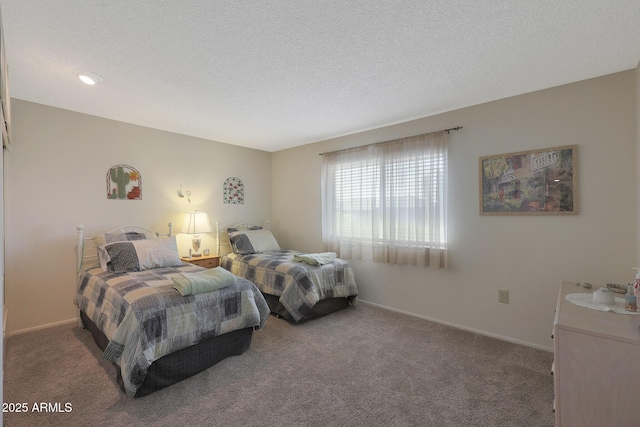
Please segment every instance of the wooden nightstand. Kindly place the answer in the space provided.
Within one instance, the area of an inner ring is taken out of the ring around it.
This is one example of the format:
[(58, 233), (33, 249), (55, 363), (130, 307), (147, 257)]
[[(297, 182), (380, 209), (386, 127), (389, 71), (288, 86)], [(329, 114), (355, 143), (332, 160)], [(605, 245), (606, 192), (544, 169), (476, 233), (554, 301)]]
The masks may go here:
[(193, 257), (194, 258), (185, 257), (181, 257), (182, 261), (186, 262), (203, 267), (210, 268), (214, 268), (219, 266), (219, 262), (220, 256), (210, 255), (209, 256)]

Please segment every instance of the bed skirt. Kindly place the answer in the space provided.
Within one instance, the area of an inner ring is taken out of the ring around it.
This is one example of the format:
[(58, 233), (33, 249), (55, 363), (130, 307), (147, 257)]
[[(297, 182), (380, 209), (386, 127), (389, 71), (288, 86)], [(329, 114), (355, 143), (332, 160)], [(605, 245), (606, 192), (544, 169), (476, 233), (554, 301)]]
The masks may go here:
[[(308, 320), (316, 318), (347, 308), (350, 304), (354, 304), (356, 297), (351, 295), (350, 297), (325, 299), (318, 302), (310, 309), (304, 310), (303, 316), (300, 321)], [(280, 302), (278, 296), (271, 295), (263, 293), (263, 294), (271, 312), (277, 316), (293, 321), (291, 314), (287, 310)]]
[[(253, 328), (245, 328), (214, 337), (200, 343), (167, 355), (155, 361), (149, 366), (144, 381), (138, 389), (134, 397), (142, 397), (176, 383), (194, 375), (214, 365), (220, 361), (230, 356), (240, 355), (250, 347), (253, 332)], [(84, 312), (80, 312), (82, 323), (91, 333), (94, 340), (100, 349), (104, 351), (109, 341), (99, 328), (88, 318)], [(117, 374), (116, 381), (124, 392), (124, 386), (119, 365), (113, 363), (116, 368)]]

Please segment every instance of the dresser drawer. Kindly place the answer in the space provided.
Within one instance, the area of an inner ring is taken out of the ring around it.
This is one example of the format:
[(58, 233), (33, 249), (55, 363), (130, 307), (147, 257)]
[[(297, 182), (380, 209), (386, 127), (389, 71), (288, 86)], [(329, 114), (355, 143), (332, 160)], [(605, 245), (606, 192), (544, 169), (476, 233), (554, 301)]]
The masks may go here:
[(182, 261), (186, 262), (203, 267), (208, 268), (214, 268), (219, 266), (219, 256), (205, 256), (201, 257), (195, 258), (182, 257)]
[(203, 266), (207, 268), (214, 268), (219, 266), (219, 258), (215, 257), (217, 258), (212, 258), (204, 260), (203, 263), (204, 264)]

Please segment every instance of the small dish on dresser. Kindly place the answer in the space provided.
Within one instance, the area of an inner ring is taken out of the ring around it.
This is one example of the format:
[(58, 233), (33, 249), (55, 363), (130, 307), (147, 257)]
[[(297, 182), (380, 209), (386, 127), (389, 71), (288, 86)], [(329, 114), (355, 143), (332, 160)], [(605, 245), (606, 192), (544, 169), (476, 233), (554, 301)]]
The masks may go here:
[(602, 287), (597, 290), (593, 292), (593, 302), (608, 305), (614, 305), (615, 299), (613, 293), (607, 288)]

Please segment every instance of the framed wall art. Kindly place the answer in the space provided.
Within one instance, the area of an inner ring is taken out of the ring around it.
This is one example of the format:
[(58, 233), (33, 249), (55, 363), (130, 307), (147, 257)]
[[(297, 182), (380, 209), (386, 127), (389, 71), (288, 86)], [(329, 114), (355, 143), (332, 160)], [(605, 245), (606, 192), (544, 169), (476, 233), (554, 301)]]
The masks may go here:
[(480, 215), (567, 215), (578, 213), (578, 168), (577, 145), (573, 145), (481, 157), (479, 161), (479, 177)]
[(226, 204), (244, 204), (244, 186), (243, 182), (238, 178), (234, 177), (230, 177), (225, 180), (223, 187), (223, 202)]
[(121, 164), (111, 167), (108, 171), (106, 176), (107, 186), (107, 199), (132, 200), (142, 200), (142, 178), (140, 173), (134, 168), (127, 165)]

